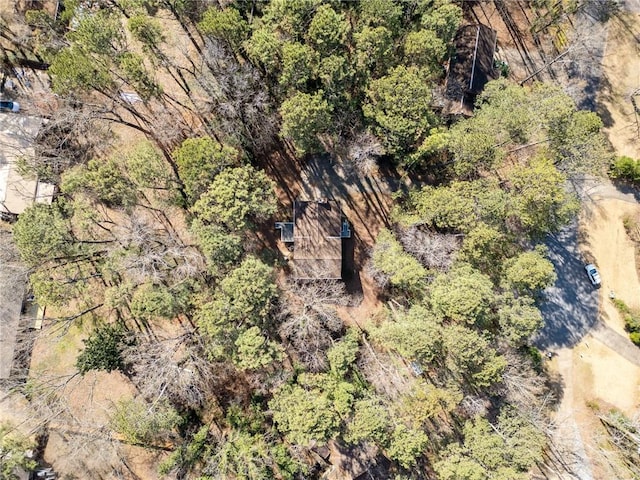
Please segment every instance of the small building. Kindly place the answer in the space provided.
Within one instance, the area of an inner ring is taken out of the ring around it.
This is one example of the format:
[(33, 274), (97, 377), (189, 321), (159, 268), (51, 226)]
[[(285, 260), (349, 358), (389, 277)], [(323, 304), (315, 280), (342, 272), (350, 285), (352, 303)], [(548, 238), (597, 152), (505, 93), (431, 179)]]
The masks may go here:
[(459, 29), (454, 39), (454, 52), (450, 58), (445, 85), (445, 96), (447, 103), (444, 113), (471, 115), (476, 96), (480, 93), (488, 82), (498, 78), (498, 73), (494, 67), (494, 58), (497, 40), (497, 32), (484, 25), (479, 24), (463, 26)]
[(34, 202), (51, 203), (54, 192), (54, 185), (42, 182), (35, 178), (24, 178), (18, 170), (17, 163), (21, 157), (34, 155), (34, 143), (43, 119), (15, 113), (0, 113), (0, 217), (9, 218), (14, 218), (21, 213)]
[(351, 237), (351, 232), (347, 221), (342, 219), (342, 214), (338, 201), (326, 199), (320, 199), (315, 201), (299, 200), (294, 201), (293, 216), (293, 222), (278, 222), (275, 227), (281, 230), (281, 240), (288, 243), (293, 243), (293, 277), (299, 280), (342, 279), (342, 239)]

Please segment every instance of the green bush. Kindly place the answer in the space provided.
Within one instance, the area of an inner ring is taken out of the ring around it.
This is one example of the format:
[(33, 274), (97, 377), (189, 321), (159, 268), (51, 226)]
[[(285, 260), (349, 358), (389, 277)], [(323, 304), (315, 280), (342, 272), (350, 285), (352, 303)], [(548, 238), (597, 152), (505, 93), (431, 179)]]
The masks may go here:
[(625, 315), (624, 314), (625, 328), (628, 332), (636, 332), (640, 333), (640, 312), (636, 311)]
[(629, 333), (629, 337), (632, 342), (640, 347), (640, 310), (636, 309), (632, 309), (621, 300), (619, 299), (614, 299), (613, 302), (616, 307), (623, 317), (625, 324), (625, 330)]
[(630, 339), (635, 345), (640, 346), (640, 332), (633, 332), (629, 334), (629, 337)]
[(635, 160), (626, 156), (622, 156), (617, 158), (611, 166), (610, 171), (610, 178), (619, 179), (629, 181), (635, 184), (640, 184), (640, 160)]
[(613, 303), (620, 313), (624, 315), (625, 314), (629, 314), (630, 310), (628, 306), (621, 300), (616, 298), (617, 299), (613, 299)]

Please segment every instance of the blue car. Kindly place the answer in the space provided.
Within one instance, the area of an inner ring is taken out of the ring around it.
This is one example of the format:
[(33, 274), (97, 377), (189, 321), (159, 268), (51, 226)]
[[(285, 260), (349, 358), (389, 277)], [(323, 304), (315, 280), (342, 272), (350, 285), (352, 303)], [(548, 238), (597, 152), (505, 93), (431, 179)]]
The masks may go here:
[(20, 106), (18, 102), (8, 101), (0, 101), (0, 111), (17, 112), (21, 111), (20, 110)]

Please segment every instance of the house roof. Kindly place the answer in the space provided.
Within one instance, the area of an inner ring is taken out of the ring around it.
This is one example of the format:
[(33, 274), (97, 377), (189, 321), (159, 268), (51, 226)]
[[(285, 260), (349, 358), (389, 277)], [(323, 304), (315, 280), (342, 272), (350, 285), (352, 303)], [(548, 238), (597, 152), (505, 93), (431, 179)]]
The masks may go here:
[[(445, 88), (445, 95), (450, 101), (458, 103), (460, 112), (451, 113), (466, 113), (472, 109), (475, 96), (480, 93), (488, 81), (495, 79), (497, 75), (494, 66), (494, 56), (498, 32), (484, 25), (478, 24), (464, 26), (459, 29), (454, 39), (455, 52), (450, 59)], [(455, 111), (455, 104), (449, 108)]]
[(297, 200), (294, 204), (294, 253), (293, 257), (294, 277), (298, 279), (340, 279), (342, 268), (341, 212), (338, 202), (334, 200), (305, 201)]
[(41, 202), (50, 203), (54, 192), (54, 185), (41, 182), (34, 178), (25, 178), (18, 173), (16, 165), (19, 158), (25, 156), (34, 156), (33, 142), (44, 120), (40, 118), (14, 113), (0, 113), (0, 212), (15, 214), (19, 215), (30, 205), (34, 202)]

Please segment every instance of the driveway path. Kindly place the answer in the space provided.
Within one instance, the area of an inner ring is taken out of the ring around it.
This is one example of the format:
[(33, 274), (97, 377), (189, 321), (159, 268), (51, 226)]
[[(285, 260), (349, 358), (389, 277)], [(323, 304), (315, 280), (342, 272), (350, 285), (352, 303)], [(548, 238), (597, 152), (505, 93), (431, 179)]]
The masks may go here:
[[(599, 299), (599, 290), (591, 286), (584, 269), (585, 261), (578, 248), (578, 228), (577, 219), (557, 234), (548, 236), (545, 243), (549, 250), (549, 257), (556, 269), (558, 277), (554, 285), (546, 290), (544, 300), (540, 305), (545, 325), (533, 342), (540, 349), (556, 349), (575, 346), (589, 332), (600, 332), (601, 341), (633, 362), (640, 361), (640, 350), (627, 339), (611, 329), (605, 324), (598, 321)], [(586, 178), (574, 186), (585, 207), (589, 209), (601, 199), (613, 198), (632, 203), (637, 203), (638, 193), (632, 190), (618, 189), (610, 182), (592, 178)], [(638, 352), (638, 354), (624, 354), (623, 350), (627, 352)]]
[(544, 326), (535, 339), (534, 343), (538, 348), (546, 350), (574, 346), (594, 327), (598, 318), (598, 290), (591, 285), (584, 269), (584, 262), (578, 249), (577, 233), (578, 227), (576, 219), (557, 234), (548, 236), (545, 243), (549, 250), (549, 257), (556, 269), (557, 279), (554, 285), (546, 290), (544, 300), (540, 306), (544, 320)]
[[(591, 285), (584, 269), (585, 260), (578, 247), (578, 222), (575, 220), (558, 234), (548, 236), (545, 242), (549, 250), (549, 258), (554, 264), (558, 277), (554, 285), (546, 290), (540, 306), (545, 323), (534, 343), (539, 348), (553, 351), (557, 356), (557, 370), (563, 380), (563, 394), (556, 416), (558, 426), (555, 436), (555, 444), (564, 453), (563, 458), (568, 459), (565, 472), (557, 472), (559, 479), (593, 480), (594, 474), (576, 410), (583, 408), (584, 399), (575, 393), (574, 360), (572, 349), (588, 334), (633, 364), (640, 366), (640, 350), (625, 336), (618, 333), (599, 319), (600, 291)], [(637, 192), (619, 190), (609, 182), (593, 178), (584, 178), (574, 186), (586, 210), (594, 209), (603, 199), (616, 199), (632, 203), (637, 203)]]
[(592, 336), (624, 358), (636, 365), (640, 367), (640, 349), (630, 341), (628, 337), (622, 335), (606, 325), (602, 322), (598, 322), (595, 328), (590, 332)]

